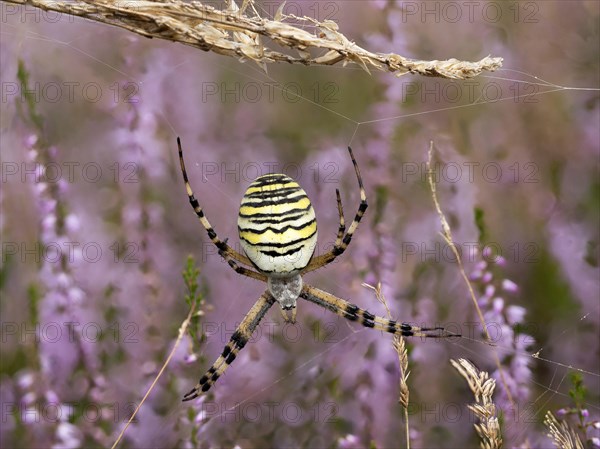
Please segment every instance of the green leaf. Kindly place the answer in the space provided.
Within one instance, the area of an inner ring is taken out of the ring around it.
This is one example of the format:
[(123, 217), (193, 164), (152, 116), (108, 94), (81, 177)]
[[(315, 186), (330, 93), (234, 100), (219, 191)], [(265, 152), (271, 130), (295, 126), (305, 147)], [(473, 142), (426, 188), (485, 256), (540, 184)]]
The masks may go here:
[(39, 131), (43, 131), (43, 121), (42, 116), (37, 113), (36, 108), (36, 97), (33, 90), (29, 89), (29, 73), (26, 68), (23, 60), (19, 60), (18, 63), (17, 77), (20, 83), (21, 92), (24, 96), (26, 101), (29, 118), (38, 129)]
[(195, 307), (196, 313), (192, 316), (190, 324), (188, 327), (188, 332), (193, 342), (204, 341), (205, 336), (200, 331), (200, 337), (198, 337), (200, 326), (200, 319), (202, 315), (202, 308), (204, 304), (204, 296), (200, 290), (198, 279), (201, 270), (196, 266), (194, 257), (190, 254), (186, 261), (185, 267), (182, 273), (183, 278), (188, 292), (185, 296), (185, 300), (189, 308)]

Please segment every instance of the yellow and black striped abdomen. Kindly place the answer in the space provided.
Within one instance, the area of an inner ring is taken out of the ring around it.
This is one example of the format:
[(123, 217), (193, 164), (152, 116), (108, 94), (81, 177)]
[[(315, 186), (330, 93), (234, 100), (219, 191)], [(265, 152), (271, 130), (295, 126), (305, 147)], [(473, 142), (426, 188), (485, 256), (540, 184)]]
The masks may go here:
[(260, 271), (272, 275), (288, 275), (306, 267), (313, 254), (317, 239), (317, 225), (314, 209), (304, 190), (293, 179), (283, 174), (269, 174), (257, 178), (248, 188), (241, 202), (238, 220), (238, 228), (241, 245), (247, 255)]

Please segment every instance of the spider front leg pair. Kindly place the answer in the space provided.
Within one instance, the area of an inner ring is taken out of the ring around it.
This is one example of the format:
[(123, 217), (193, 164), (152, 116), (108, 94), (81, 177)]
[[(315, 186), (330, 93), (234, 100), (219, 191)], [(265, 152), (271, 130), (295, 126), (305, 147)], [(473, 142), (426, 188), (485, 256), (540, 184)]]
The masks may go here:
[(247, 266), (252, 266), (251, 261), (245, 256), (237, 252), (227, 244), (227, 239), (221, 240), (206, 217), (198, 201), (195, 197), (189, 181), (185, 165), (180, 138), (178, 136), (177, 140), (179, 156), (180, 166), (189, 201), (195, 213), (201, 224), (206, 230), (210, 239), (217, 248), (220, 256), (224, 258), (228, 265), (238, 273), (261, 281), (266, 281), (266, 276), (243, 266), (237, 265), (236, 260)]
[(342, 204), (339, 190), (336, 188), (336, 196), (339, 219), (339, 227), (335, 243), (333, 249), (323, 255), (312, 258), (308, 265), (302, 270), (302, 274), (308, 273), (324, 266), (332, 262), (346, 250), (349, 245), (354, 234), (358, 226), (368, 207), (367, 198), (359, 168), (351, 148), (348, 146), (348, 151), (351, 158), (359, 186), (360, 194), (360, 204), (353, 220), (347, 232), (346, 231)]
[[(366, 327), (401, 335), (439, 338), (453, 336), (441, 328), (421, 328), (376, 316), (342, 299), (311, 286), (303, 284), (302, 275), (331, 263), (346, 250), (368, 206), (366, 195), (358, 165), (350, 148), (348, 149), (355, 171), (360, 191), (360, 203), (354, 219), (346, 231), (340, 192), (336, 190), (339, 226), (333, 249), (321, 256), (313, 257), (317, 241), (317, 224), (314, 209), (306, 193), (293, 179), (283, 174), (269, 174), (261, 176), (252, 182), (243, 197), (238, 214), (238, 229), (241, 246), (245, 254), (238, 253), (227, 244), (227, 239), (221, 240), (204, 214), (191, 188), (184, 163), (182, 147), (178, 137), (180, 165), (189, 200), (200, 222), (218, 249), (220, 254), (237, 273), (267, 283), (267, 289), (250, 310), (232, 336), (219, 357), (198, 383), (183, 399), (190, 400), (207, 391), (225, 371), (244, 347), (261, 320), (274, 303), (279, 302), (285, 321), (295, 321), (297, 300), (301, 298), (325, 308), (351, 321), (357, 321)], [(286, 311), (291, 311), (291, 317), (287, 316)]]

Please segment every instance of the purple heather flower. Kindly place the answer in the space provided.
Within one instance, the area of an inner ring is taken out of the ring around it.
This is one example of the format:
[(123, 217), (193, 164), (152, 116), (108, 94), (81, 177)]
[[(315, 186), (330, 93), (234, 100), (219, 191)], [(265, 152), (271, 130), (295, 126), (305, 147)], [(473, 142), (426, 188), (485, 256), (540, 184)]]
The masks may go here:
[(71, 286), (72, 282), (72, 278), (67, 273), (63, 272), (61, 272), (56, 276), (57, 284), (60, 288), (65, 289), (66, 289)]
[(42, 219), (42, 227), (47, 230), (48, 229), (54, 228), (56, 224), (56, 216), (53, 214), (49, 214)]
[(69, 233), (74, 233), (80, 230), (80, 221), (76, 214), (70, 213), (65, 218), (65, 223), (66, 231)]
[(142, 364), (141, 368), (141, 372), (145, 375), (149, 376), (157, 372), (158, 370), (156, 362), (152, 361), (147, 361)]
[(492, 303), (493, 305), (493, 309), (496, 314), (501, 314), (504, 309), (504, 299), (500, 297), (495, 297), (497, 298), (494, 298)]
[(48, 184), (44, 182), (40, 182), (36, 184), (34, 188), (37, 194), (40, 195), (44, 193), (47, 189), (48, 188)]
[(25, 372), (20, 372), (17, 378), (17, 384), (21, 389), (26, 390), (28, 389), (34, 384), (35, 380), (35, 375), (30, 371), (23, 371)]
[(34, 177), (36, 183), (37, 182), (45, 175), (45, 168), (42, 164), (36, 163), (35, 168), (35, 173)]
[(488, 284), (485, 288), (485, 295), (487, 298), (491, 298), (495, 293), (496, 289), (494, 285)]
[(68, 191), (69, 187), (69, 182), (64, 178), (60, 178), (57, 182), (58, 189), (60, 194), (64, 194)]
[(75, 305), (78, 305), (82, 303), (85, 297), (85, 292), (81, 289), (79, 287), (73, 286), (67, 290), (67, 297), (70, 302)]
[(50, 389), (45, 392), (45, 398), (48, 404), (57, 404), (61, 401), (56, 393), (56, 392)]
[(30, 391), (24, 395), (23, 394), (22, 401), (25, 406), (27, 406), (32, 404), (37, 400), (37, 396), (35, 392)]
[(469, 279), (472, 281), (480, 280), (483, 274), (483, 273), (481, 270), (475, 269), (477, 270), (473, 270), (469, 275)]
[(489, 302), (489, 298), (486, 296), (482, 296), (477, 299), (477, 304), (481, 307), (487, 306)]
[(475, 269), (481, 271), (485, 270), (488, 266), (488, 263), (484, 260), (478, 260), (475, 265)]
[[(38, 140), (38, 135), (36, 134), (30, 134), (25, 140), (25, 145), (29, 148), (33, 147), (37, 142)], [(30, 158), (33, 160), (36, 156), (37, 158), (37, 153), (36, 149), (31, 151), (36, 153), (34, 157)]]
[(485, 271), (487, 272), (484, 272), (482, 277), (481, 282), (486, 283), (487, 283), (491, 282), (493, 278), (493, 274), (489, 271)]
[(194, 364), (198, 359), (198, 355), (195, 353), (191, 353), (193, 354), (186, 354), (184, 357), (184, 363), (189, 364)]
[(527, 310), (524, 307), (513, 305), (506, 307), (506, 314), (507, 320), (509, 325), (514, 326), (515, 324), (522, 323)]
[(21, 417), (24, 423), (33, 425), (38, 424), (40, 423), (39, 409), (38, 409), (34, 407), (26, 407), (22, 409), (21, 416)]
[(359, 439), (356, 435), (348, 434), (345, 437), (338, 440), (338, 444), (340, 449), (353, 449), (359, 447), (360, 447), (360, 441)]
[(207, 400), (207, 396), (203, 395), (194, 400), (194, 406), (195, 410), (199, 410), (194, 419), (194, 424), (199, 425), (209, 417), (207, 409), (203, 404)]
[(81, 446), (83, 437), (82, 433), (80, 429), (74, 425), (67, 422), (61, 422), (57, 428), (56, 435), (59, 441), (57, 444), (52, 445), (52, 449), (75, 449)]
[(41, 214), (44, 215), (50, 214), (55, 212), (57, 203), (56, 199), (50, 198), (42, 202), (40, 209)]
[(506, 260), (503, 256), (499, 255), (498, 255), (494, 261), (495, 265), (502, 267), (506, 266)]
[(491, 246), (485, 245), (482, 252), (482, 257), (487, 260), (488, 259), (490, 259), (493, 255)]
[(371, 2), (373, 5), (375, 7), (379, 9), (384, 9), (388, 2), (387, 0), (371, 0)]
[(502, 289), (507, 292), (514, 293), (518, 292), (518, 288), (517, 284), (512, 281), (508, 279), (503, 279), (502, 284)]

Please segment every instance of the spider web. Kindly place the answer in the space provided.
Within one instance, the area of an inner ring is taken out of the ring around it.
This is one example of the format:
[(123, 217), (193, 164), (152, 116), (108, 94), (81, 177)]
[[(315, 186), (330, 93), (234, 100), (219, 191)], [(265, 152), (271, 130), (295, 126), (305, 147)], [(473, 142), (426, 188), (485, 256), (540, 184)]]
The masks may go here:
[[(370, 120), (359, 120), (352, 115), (333, 107), (329, 107), (305, 96), (285, 91), (322, 113), (329, 114), (332, 120), (345, 123), (351, 128), (344, 143), (349, 146), (359, 144), (357, 137), (360, 131), (385, 122), (396, 124), (408, 118), (479, 107), (483, 105), (500, 104), (531, 97), (531, 92), (489, 100), (480, 96), (466, 104), (432, 108), (404, 114), (394, 114)], [(81, 48), (77, 45), (77, 39), (62, 40), (53, 34), (45, 34), (8, 23), (3, 23), (2, 39), (16, 39), (21, 47), (40, 42), (54, 46), (56, 52), (76, 52), (84, 58), (117, 73), (125, 79), (133, 81), (143, 87), (143, 81), (103, 55), (94, 54), (93, 50)], [(566, 404), (569, 397), (566, 382), (569, 370), (590, 376), (596, 381), (600, 376), (600, 371), (591, 371), (587, 369), (547, 358), (543, 355), (549, 344), (536, 344), (535, 349), (517, 352), (530, 358), (535, 362), (544, 364), (552, 368), (552, 380), (547, 384), (541, 384), (532, 377), (531, 382), (544, 391), (531, 399), (535, 414), (544, 411), (554, 396), (563, 397)], [(547, 81), (541, 76), (537, 76), (526, 71), (504, 68), (493, 74), (480, 75), (480, 79), (503, 81), (514, 85), (535, 86), (543, 90), (535, 91), (535, 98), (540, 99), (560, 93), (571, 94), (578, 92), (599, 92), (599, 87), (576, 87)], [(258, 386), (255, 392), (245, 397), (216, 417), (243, 405), (297, 374), (309, 369), (325, 358), (345, 342), (371, 330), (351, 328), (351, 332), (340, 340), (331, 344), (324, 350), (315, 349), (314, 355), (308, 356), (282, 376)], [(235, 77), (261, 83), (266, 80), (272, 82), (275, 90), (284, 92), (282, 79), (264, 73), (250, 63), (245, 65), (223, 64), (210, 60), (212, 64)], [(482, 356), (482, 348), (489, 349), (491, 345), (482, 339), (464, 336), (459, 340), (448, 341), (449, 344), (459, 348), (464, 357)], [(578, 323), (557, 332), (555, 342), (574, 332), (587, 321), (592, 312), (579, 314)], [(238, 200), (216, 183), (205, 178), (207, 185), (203, 189), (219, 192), (220, 196), (229, 198), (229, 205), (234, 208)], [(244, 288), (240, 288), (238, 296), (225, 299), (224, 314), (231, 315), (245, 295)], [(154, 112), (171, 128), (173, 138), (180, 133), (176, 124), (170, 122), (168, 113), (159, 110)], [(172, 67), (172, 74), (176, 74), (178, 69), (192, 61), (182, 60), (180, 64)], [(597, 403), (585, 401), (585, 405), (591, 410), (600, 411)], [(515, 351), (510, 347), (494, 342), (493, 348)], [(335, 73), (360, 69), (330, 67)], [(173, 410), (166, 415), (171, 418), (179, 414), (180, 410)], [(104, 27), (98, 27), (94, 32), (111, 33)], [(341, 289), (343, 285), (330, 278), (329, 282)], [(352, 211), (352, 206), (346, 204), (346, 214)], [(493, 367), (491, 355), (484, 355)], [(359, 230), (356, 238), (360, 238)]]

